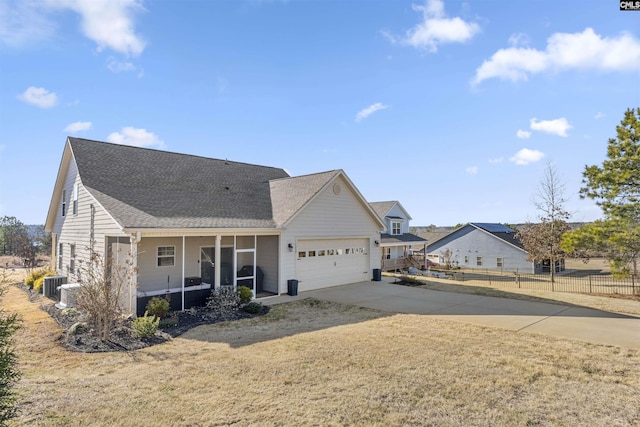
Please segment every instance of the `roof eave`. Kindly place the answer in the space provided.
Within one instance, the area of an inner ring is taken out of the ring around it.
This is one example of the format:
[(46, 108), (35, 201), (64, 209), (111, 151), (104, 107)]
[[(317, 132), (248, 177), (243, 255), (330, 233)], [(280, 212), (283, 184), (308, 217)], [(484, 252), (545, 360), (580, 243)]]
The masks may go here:
[(59, 201), (61, 196), (65, 178), (73, 155), (69, 139), (67, 136), (67, 139), (60, 162), (56, 179), (53, 189), (52, 195), (44, 227), (46, 232), (51, 232), (55, 224), (56, 214), (58, 207), (57, 201)]

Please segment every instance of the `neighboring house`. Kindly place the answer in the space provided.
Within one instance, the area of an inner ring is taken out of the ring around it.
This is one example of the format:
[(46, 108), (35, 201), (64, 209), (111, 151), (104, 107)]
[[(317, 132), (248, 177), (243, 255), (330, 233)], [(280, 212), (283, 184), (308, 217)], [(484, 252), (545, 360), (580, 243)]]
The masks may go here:
[(92, 252), (117, 263), (130, 262), (137, 272), (127, 289), (127, 307), (132, 314), (143, 312), (147, 301), (153, 296), (170, 294), (173, 308), (183, 309), (202, 302), (213, 287), (245, 285), (252, 288), (257, 297), (287, 293), (289, 280), (299, 280), (299, 291), (370, 280), (374, 269), (380, 269), (381, 250), (375, 243), (385, 226), (342, 169), (291, 178), (283, 169), (88, 140), (69, 137), (65, 145), (44, 229), (52, 233), (52, 261), (59, 275), (68, 276), (68, 282), (78, 281)]
[(415, 256), (421, 250), (423, 254), (427, 244), (427, 240), (420, 237), (409, 232), (409, 225), (411, 217), (401, 204), (397, 201), (387, 201), (383, 202), (373, 202), (369, 204), (373, 209), (383, 220), (387, 229), (387, 233), (382, 233), (379, 241), (382, 252), (382, 271), (400, 270), (412, 267), (420, 268), (424, 266), (424, 261)]
[[(431, 260), (435, 254), (439, 259), (440, 264), (449, 264), (463, 268), (502, 271), (516, 271), (524, 273), (540, 273), (545, 272), (544, 263), (538, 263), (527, 261), (527, 254), (522, 244), (515, 236), (516, 230), (499, 223), (469, 223), (434, 241), (429, 243), (428, 256)], [(564, 271), (564, 261), (558, 264), (556, 271)], [(546, 272), (550, 271), (547, 264)]]

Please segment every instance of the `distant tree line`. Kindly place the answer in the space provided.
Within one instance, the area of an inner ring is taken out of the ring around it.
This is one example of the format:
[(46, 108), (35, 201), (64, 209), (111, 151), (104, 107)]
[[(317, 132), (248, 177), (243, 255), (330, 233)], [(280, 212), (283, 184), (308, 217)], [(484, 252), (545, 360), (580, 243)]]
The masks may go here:
[(5, 216), (0, 219), (0, 254), (5, 255), (12, 255), (20, 258), (29, 266), (35, 266), (37, 259), (40, 254), (47, 254), (51, 252), (51, 234), (44, 231), (44, 226), (40, 225), (25, 225), (15, 217)]

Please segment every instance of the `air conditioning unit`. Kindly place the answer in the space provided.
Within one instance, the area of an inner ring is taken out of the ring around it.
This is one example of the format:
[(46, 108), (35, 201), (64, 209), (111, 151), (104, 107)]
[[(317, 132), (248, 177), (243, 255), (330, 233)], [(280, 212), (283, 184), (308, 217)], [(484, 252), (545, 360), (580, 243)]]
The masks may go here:
[(60, 286), (60, 302), (54, 305), (59, 309), (70, 308), (75, 306), (76, 296), (77, 291), (82, 286), (78, 282), (73, 284), (65, 284)]
[(43, 296), (54, 299), (59, 300), (60, 297), (59, 292), (59, 287), (67, 283), (67, 276), (50, 276), (44, 277), (43, 286)]

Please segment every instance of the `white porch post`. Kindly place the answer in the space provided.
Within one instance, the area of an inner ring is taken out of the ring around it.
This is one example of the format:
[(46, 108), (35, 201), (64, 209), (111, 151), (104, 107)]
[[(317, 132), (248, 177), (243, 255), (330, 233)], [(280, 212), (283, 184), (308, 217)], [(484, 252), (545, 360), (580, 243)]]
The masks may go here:
[(219, 289), (221, 284), (220, 285), (221, 273), (221, 235), (217, 234), (216, 237), (214, 253), (215, 254), (214, 263), (214, 289)]
[(186, 310), (185, 309), (185, 251), (186, 253), (185, 242), (186, 238), (183, 234), (182, 239), (182, 278), (181, 285), (182, 283), (181, 289), (182, 287), (181, 298), (181, 303), (182, 311)]
[(132, 234), (130, 239), (131, 243), (130, 248), (132, 265), (131, 266), (131, 275), (129, 283), (129, 312), (136, 318), (138, 314), (137, 311), (137, 288), (138, 266), (138, 244), (141, 240), (141, 236), (140, 232), (135, 233), (137, 234)]

